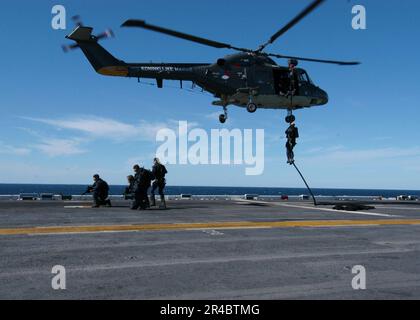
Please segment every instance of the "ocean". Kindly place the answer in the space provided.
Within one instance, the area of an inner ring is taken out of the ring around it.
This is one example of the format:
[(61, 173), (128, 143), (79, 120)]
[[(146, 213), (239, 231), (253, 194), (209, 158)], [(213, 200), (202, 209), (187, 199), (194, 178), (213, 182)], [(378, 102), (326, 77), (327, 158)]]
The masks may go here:
[[(191, 195), (227, 195), (231, 196), (235, 195), (256, 194), (263, 196), (266, 195), (284, 195), (295, 196), (308, 194), (308, 190), (304, 188), (265, 188), (243, 187), (217, 187), (167, 186), (165, 193), (168, 195), (193, 194)], [(86, 191), (87, 185), (70, 185), (26, 184), (0, 184), (0, 195), (18, 195), (24, 193), (49, 193), (67, 195), (79, 195)], [(387, 198), (396, 197), (400, 195), (411, 195), (420, 197), (420, 190), (392, 190), (358, 189), (341, 189), (313, 188), (314, 196), (347, 196), (374, 197), (381, 196)], [(110, 194), (115, 195), (121, 195), (126, 187), (114, 185), (110, 187)]]

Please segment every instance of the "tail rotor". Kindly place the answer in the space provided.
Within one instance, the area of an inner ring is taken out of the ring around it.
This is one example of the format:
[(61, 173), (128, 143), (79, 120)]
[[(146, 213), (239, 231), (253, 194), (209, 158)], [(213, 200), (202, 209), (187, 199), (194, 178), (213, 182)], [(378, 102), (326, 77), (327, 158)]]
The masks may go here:
[(104, 32), (96, 36), (97, 39), (100, 40), (110, 38), (115, 38), (115, 36), (114, 32), (110, 29), (106, 29)]
[[(78, 39), (81, 41), (98, 41), (109, 38), (115, 38), (115, 35), (112, 29), (106, 29), (105, 31), (95, 36), (96, 35), (90, 35), (89, 38), (83, 39)], [(74, 31), (73, 30), (73, 34), (78, 32), (78, 30), (84, 29), (92, 31), (92, 28), (85, 27), (81, 19), (80, 15), (76, 15), (71, 18), (74, 23), (76, 27)], [(74, 43), (76, 44), (66, 45), (62, 45), (62, 48), (65, 53), (69, 52), (80, 47), (78, 43)], [(67, 38), (74, 40), (76, 40), (69, 37)]]
[(76, 15), (71, 18), (74, 23), (75, 23), (76, 27), (82, 27), (83, 25), (83, 21), (82, 23), (80, 15)]
[(62, 48), (65, 53), (69, 53), (68, 52), (73, 50), (79, 48), (79, 45), (77, 44), (74, 44), (70, 45), (62, 45)]

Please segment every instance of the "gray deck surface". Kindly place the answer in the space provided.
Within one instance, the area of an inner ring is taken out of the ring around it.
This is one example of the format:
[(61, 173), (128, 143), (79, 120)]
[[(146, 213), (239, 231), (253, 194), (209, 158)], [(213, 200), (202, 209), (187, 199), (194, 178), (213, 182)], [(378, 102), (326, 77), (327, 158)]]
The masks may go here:
[[(170, 210), (130, 211), (127, 202), (115, 203), (115, 207), (98, 209), (69, 207), (89, 205), (87, 203), (61, 202), (28, 202), (0, 201), (0, 299), (420, 299), (420, 206), (399, 204), (377, 204), (375, 210), (354, 213), (333, 211), (330, 206), (314, 208), (309, 202), (219, 201), (180, 200), (168, 202)], [(56, 264), (66, 267), (67, 289), (62, 292), (51, 289), (51, 270)], [(367, 290), (353, 290), (351, 283), (353, 276), (351, 269), (356, 265), (363, 265), (367, 271)], [(137, 230), (126, 232), (118, 230), (119, 226), (146, 226), (157, 225), (156, 230)], [(107, 226), (112, 230), (102, 231), (78, 232), (78, 227)], [(40, 227), (71, 227), (57, 232), (52, 229), (42, 234), (30, 231)], [(276, 226), (277, 222), (299, 222), (308, 223), (300, 227)], [(333, 221), (331, 226), (313, 226), (314, 221)], [(367, 225), (340, 225), (341, 220), (359, 223), (363, 221)], [(375, 225), (375, 221), (395, 221), (392, 225)], [(186, 227), (174, 230), (167, 226), (181, 224)], [(260, 227), (245, 225), (249, 222), (261, 223)], [(231, 222), (239, 223), (236, 228), (228, 227)], [(411, 220), (418, 220), (419, 224), (411, 224)], [(193, 226), (197, 223), (202, 223), (198, 229)], [(19, 234), (7, 234), (15, 230)]]

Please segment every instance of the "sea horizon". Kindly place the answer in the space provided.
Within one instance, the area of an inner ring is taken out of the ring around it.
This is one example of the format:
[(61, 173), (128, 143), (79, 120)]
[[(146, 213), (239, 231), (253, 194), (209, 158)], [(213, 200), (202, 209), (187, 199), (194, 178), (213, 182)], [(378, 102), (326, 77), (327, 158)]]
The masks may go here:
[[(169, 185), (164, 192), (168, 195), (190, 194), (195, 195), (241, 195), (248, 194), (271, 195), (307, 195), (309, 191), (305, 188), (283, 187), (264, 187), (230, 186), (173, 186)], [(86, 191), (87, 185), (79, 184), (36, 184), (30, 183), (26, 184), (22, 183), (0, 183), (0, 195), (16, 195), (24, 193), (48, 193), (68, 195), (76, 195), (81, 194)], [(420, 196), (420, 190), (400, 189), (385, 189), (337, 188), (311, 188), (315, 195), (320, 196), (371, 196), (394, 197), (401, 195), (407, 195)], [(123, 193), (126, 185), (110, 185), (110, 194), (115, 195), (119, 195)]]

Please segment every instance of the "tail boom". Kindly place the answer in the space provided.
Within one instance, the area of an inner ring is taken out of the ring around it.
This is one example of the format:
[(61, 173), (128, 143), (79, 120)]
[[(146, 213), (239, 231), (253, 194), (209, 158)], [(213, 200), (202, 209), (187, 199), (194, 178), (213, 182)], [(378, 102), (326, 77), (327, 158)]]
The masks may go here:
[(204, 69), (211, 64), (205, 63), (126, 63), (122, 60), (118, 60), (98, 43), (99, 37), (92, 35), (93, 28), (90, 27), (78, 26), (67, 38), (76, 42), (72, 47), (79, 47), (86, 57), (97, 73), (107, 76), (129, 77), (140, 78), (147, 78), (161, 80), (179, 80), (194, 81), (200, 73), (204, 73)]
[(70, 34), (65, 38), (75, 41), (95, 70), (100, 74), (110, 76), (128, 76), (128, 65), (123, 61), (117, 59), (98, 43), (98, 37), (92, 35), (93, 28), (89, 27), (79, 26)]

